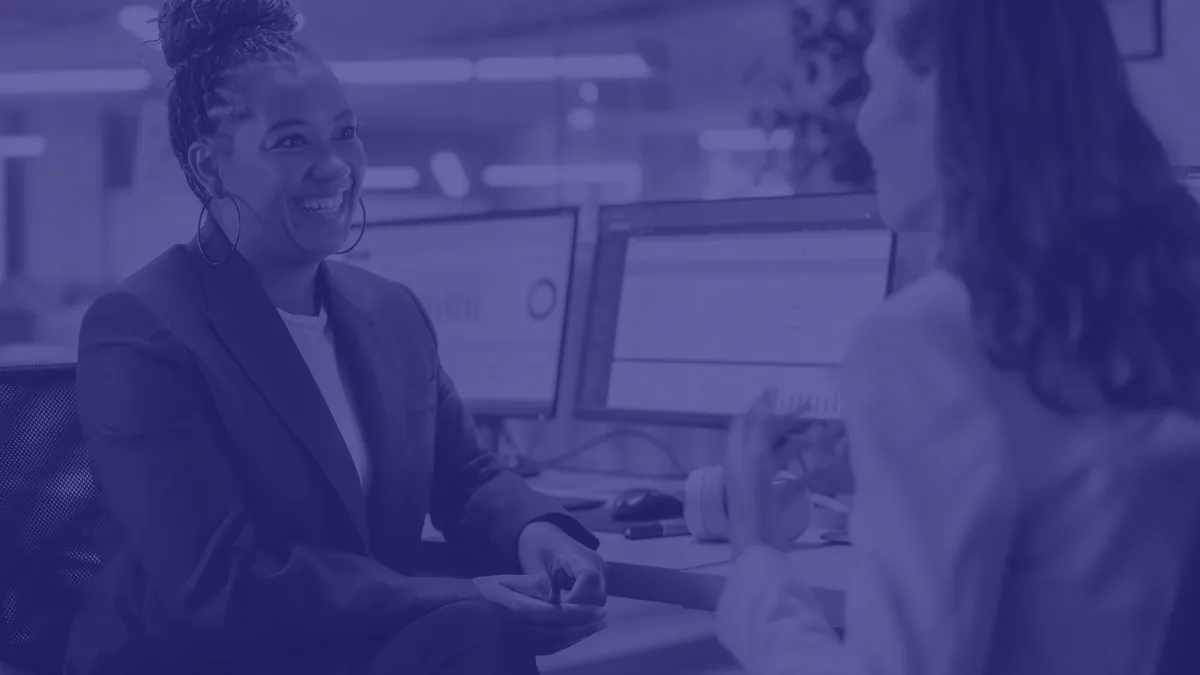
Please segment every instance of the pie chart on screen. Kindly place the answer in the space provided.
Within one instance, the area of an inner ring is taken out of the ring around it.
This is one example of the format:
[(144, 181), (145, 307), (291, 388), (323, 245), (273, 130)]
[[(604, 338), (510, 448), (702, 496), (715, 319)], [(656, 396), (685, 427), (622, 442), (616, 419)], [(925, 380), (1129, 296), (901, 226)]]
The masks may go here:
[(527, 310), (531, 317), (539, 321), (544, 320), (552, 315), (558, 304), (558, 288), (552, 280), (543, 278), (534, 283), (527, 296)]

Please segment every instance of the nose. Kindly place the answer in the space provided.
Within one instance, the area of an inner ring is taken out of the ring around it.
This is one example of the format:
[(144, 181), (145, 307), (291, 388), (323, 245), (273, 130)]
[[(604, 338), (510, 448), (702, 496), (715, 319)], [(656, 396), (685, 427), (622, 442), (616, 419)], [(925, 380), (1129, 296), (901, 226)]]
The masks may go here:
[(336, 153), (329, 153), (320, 161), (315, 164), (312, 169), (312, 175), (317, 181), (330, 183), (343, 182), (349, 182), (353, 174), (353, 169), (347, 161)]

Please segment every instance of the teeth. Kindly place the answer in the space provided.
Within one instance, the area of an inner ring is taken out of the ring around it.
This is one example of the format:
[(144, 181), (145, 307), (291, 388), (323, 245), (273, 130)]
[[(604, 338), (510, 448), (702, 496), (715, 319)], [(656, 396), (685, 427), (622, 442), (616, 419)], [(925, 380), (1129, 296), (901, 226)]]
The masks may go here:
[(308, 199), (299, 202), (301, 208), (307, 211), (333, 211), (340, 210), (344, 202), (344, 194), (328, 199)]

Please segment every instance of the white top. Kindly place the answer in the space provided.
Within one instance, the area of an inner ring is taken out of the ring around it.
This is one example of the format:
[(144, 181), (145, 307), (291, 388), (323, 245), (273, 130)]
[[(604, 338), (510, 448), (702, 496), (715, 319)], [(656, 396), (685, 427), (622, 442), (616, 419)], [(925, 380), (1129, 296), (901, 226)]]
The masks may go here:
[(308, 366), (340, 431), (358, 472), (365, 495), (370, 487), (371, 460), (357, 416), (336, 357), (333, 334), (323, 307), (318, 316), (295, 315), (278, 310), (298, 349)]
[(718, 610), (718, 635), (753, 675), (1152, 675), (1180, 578), (1198, 505), (1200, 424), (1178, 415), (1115, 415), (1072, 422), (1038, 403), (1019, 374), (994, 369), (979, 349), (970, 322), (970, 298), (958, 279), (940, 272), (898, 293), (865, 325), (844, 366), (842, 395), (856, 486), (850, 526), (854, 559), (846, 599), (845, 643), (839, 641), (800, 575), (778, 551), (759, 546), (742, 555), (730, 576)]

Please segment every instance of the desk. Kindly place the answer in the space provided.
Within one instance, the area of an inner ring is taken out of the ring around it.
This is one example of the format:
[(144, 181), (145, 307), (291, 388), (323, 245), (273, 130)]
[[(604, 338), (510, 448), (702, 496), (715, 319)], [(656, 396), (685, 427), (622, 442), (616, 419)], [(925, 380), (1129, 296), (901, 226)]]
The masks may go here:
[[(691, 536), (631, 541), (617, 534), (599, 533), (600, 551), (609, 565), (609, 594), (615, 597), (671, 604), (691, 609), (709, 611), (715, 610), (732, 563), (728, 545), (697, 542)], [(808, 532), (792, 544), (788, 554), (798, 572), (809, 585), (835, 628), (844, 629), (844, 594), (852, 562), (852, 548), (826, 545), (819, 540), (820, 532)], [(631, 487), (648, 487), (682, 495), (682, 482), (604, 476), (578, 473), (548, 472), (529, 481), (531, 486), (545, 493), (608, 499)], [(431, 543), (444, 541), (427, 521), (424, 539)]]
[(16, 343), (0, 345), (0, 366), (19, 366), (73, 364), (76, 362), (76, 353), (71, 351), (66, 348), (52, 345)]

